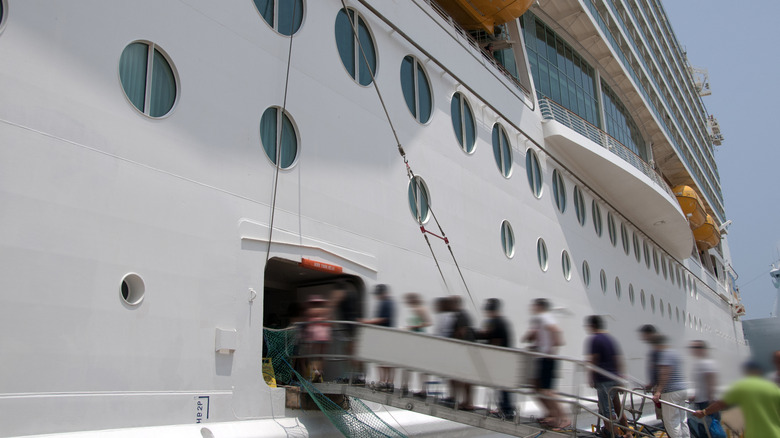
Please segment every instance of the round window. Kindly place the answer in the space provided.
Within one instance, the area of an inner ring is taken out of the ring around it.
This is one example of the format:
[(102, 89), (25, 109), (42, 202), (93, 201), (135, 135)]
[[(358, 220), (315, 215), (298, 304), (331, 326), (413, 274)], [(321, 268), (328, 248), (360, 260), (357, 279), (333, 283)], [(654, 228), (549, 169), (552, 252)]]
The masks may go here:
[(607, 277), (605, 271), (602, 269), (600, 272), (600, 282), (601, 288), (603, 293), (606, 294), (607, 290)]
[(643, 309), (647, 308), (646, 307), (646, 297), (645, 292), (644, 290), (640, 290), (640, 303)]
[(574, 190), (574, 203), (577, 219), (581, 226), (584, 226), (586, 222), (586, 208), (583, 196), (579, 187), (575, 185)]
[(629, 300), (632, 306), (635, 302), (635, 294), (634, 289), (632, 284), (630, 284), (629, 287)]
[(559, 171), (557, 169), (553, 171), (552, 181), (553, 183), (552, 187), (556, 205), (560, 212), (564, 213), (566, 209), (566, 204), (567, 200), (566, 189), (565, 183)]
[(140, 305), (145, 295), (145, 285), (141, 277), (135, 273), (129, 273), (124, 276), (120, 285), (120, 296), (125, 303), (132, 306)]
[(461, 93), (454, 93), (451, 103), (451, 114), (453, 126), (456, 136), (461, 147), (466, 153), (470, 154), (474, 152), (476, 141), (476, 124), (473, 112), (466, 97)]
[(622, 293), (620, 280), (617, 276), (615, 279), (615, 289), (616, 297), (619, 301), (620, 300)]
[(254, 0), (255, 6), (267, 24), (280, 34), (288, 36), (292, 35), (299, 30), (303, 20), (304, 9), (303, 0)]
[(423, 224), (429, 220), (430, 214), (430, 199), (428, 189), (423, 179), (419, 176), (416, 176), (410, 180), (408, 187), (408, 199), (412, 215), (416, 219), (418, 223)]
[(537, 242), (537, 254), (539, 265), (542, 271), (546, 272), (548, 265), (548, 253), (547, 249), (546, 244), (542, 238), (539, 238)]
[[(373, 80), (373, 75), (376, 70), (376, 51), (373, 39), (366, 23), (356, 10), (348, 8), (339, 10), (335, 24), (335, 32), (336, 42), (341, 61), (350, 76), (361, 85), (368, 86)], [(357, 28), (357, 34), (352, 30)]]
[(512, 258), (514, 254), (514, 236), (513, 231), (511, 225), (508, 221), (504, 220), (501, 225), (501, 240), (502, 246), (504, 253), (508, 258)]
[(406, 56), (402, 61), (401, 66), (400, 77), (402, 92), (408, 108), (415, 119), (420, 123), (425, 124), (430, 120), (432, 109), (432, 95), (430, 85), (424, 69), (421, 63), (415, 58), (411, 56)]
[(537, 154), (530, 148), (526, 152), (526, 166), (528, 181), (533, 194), (537, 198), (541, 198), (542, 192), (542, 173)]
[(582, 264), (582, 275), (583, 281), (587, 289), (588, 286), (589, 288), (590, 278), (590, 268), (588, 263), (585, 259)]
[(562, 264), (562, 269), (564, 278), (568, 281), (571, 279), (571, 261), (568, 252), (565, 250), (563, 250), (561, 258)]
[(164, 52), (155, 43), (143, 42), (133, 42), (124, 49), (121, 55), (119, 65), (119, 74), (122, 87), (127, 98), (137, 110), (148, 116), (156, 118), (165, 116), (172, 110), (178, 93), (175, 72)]
[(608, 232), (611, 244), (614, 248), (617, 243), (617, 232), (615, 222), (611, 212), (608, 212), (607, 218)]
[(269, 107), (264, 112), (261, 118), (260, 127), (260, 136), (264, 151), (266, 155), (275, 166), (278, 162), (281, 169), (288, 169), (292, 167), (298, 155), (298, 137), (292, 121), (287, 112), (278, 107)]
[(603, 228), (601, 210), (598, 204), (595, 199), (592, 202), (592, 217), (595, 233), (596, 231), (597, 236), (602, 237)]
[(512, 166), (512, 148), (505, 130), (500, 124), (496, 123), (493, 127), (492, 136), (492, 140), (494, 156), (497, 165), (501, 173), (505, 178), (509, 178), (511, 176)]

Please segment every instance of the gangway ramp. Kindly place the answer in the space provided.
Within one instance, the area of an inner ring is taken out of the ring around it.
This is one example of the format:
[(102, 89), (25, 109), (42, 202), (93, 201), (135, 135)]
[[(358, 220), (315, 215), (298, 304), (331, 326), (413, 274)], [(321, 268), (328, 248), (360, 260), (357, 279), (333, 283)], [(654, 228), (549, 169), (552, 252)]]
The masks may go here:
[[(352, 346), (348, 351), (354, 351), (349, 357), (339, 356), (355, 361), (425, 373), (444, 379), (469, 383), (485, 389), (491, 396), (493, 390), (530, 393), (529, 378), (535, 354), (526, 351), (439, 337), (421, 333), (370, 325), (354, 324)], [(480, 428), (509, 435), (526, 437), (541, 434), (546, 437), (588, 437), (594, 435), (583, 431), (572, 431), (559, 432), (544, 428), (531, 418), (516, 416), (508, 420), (490, 413), (489, 407), (472, 411), (458, 410), (452, 403), (447, 405), (432, 397), (424, 399), (416, 398), (397, 389), (392, 392), (382, 392), (365, 385), (342, 383), (317, 383), (316, 388), (325, 394), (340, 394)], [(561, 399), (570, 402), (579, 412), (582, 408), (575, 396)]]

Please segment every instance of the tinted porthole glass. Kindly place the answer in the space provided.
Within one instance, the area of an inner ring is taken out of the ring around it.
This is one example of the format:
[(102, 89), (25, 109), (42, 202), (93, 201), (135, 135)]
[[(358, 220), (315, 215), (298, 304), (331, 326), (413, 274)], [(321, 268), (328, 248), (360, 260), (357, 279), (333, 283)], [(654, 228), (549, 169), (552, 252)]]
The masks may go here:
[(678, 324), (680, 321), (680, 312), (678, 307), (675, 308), (676, 317)]
[(571, 279), (571, 261), (568, 252), (564, 250), (561, 257), (563, 276), (567, 281)]
[(624, 223), (621, 223), (621, 239), (623, 248), (626, 255), (630, 255), (630, 245), (628, 232), (626, 227)]
[(619, 301), (620, 300), (622, 293), (620, 280), (617, 276), (615, 279), (615, 291), (616, 297)]
[(268, 25), (281, 34), (289, 36), (295, 33), (299, 30), (302, 23), (304, 10), (303, 0), (254, 0), (255, 6)]
[(577, 219), (581, 226), (584, 226), (586, 222), (586, 208), (583, 196), (579, 187), (575, 185), (574, 190), (574, 204), (576, 212)]
[(646, 299), (645, 292), (646, 291), (642, 290), (640, 292), (640, 303), (643, 309), (647, 308), (646, 307)]
[(461, 147), (467, 153), (473, 153), (475, 148), (476, 134), (476, 124), (473, 112), (468, 101), (464, 95), (460, 93), (454, 93), (451, 103), (451, 114), (453, 126), (456, 136)]
[(607, 290), (607, 277), (605, 271), (602, 269), (600, 272), (600, 282), (601, 288), (603, 293), (606, 294)]
[(665, 314), (665, 311), (663, 299), (660, 299), (659, 302), (659, 308), (662, 318)]
[(535, 197), (540, 198), (542, 194), (542, 174), (540, 164), (537, 155), (530, 147), (526, 152), (526, 167), (529, 185)]
[(563, 179), (558, 170), (553, 170), (552, 181), (553, 193), (556, 205), (560, 212), (564, 213), (566, 209), (567, 196), (565, 183)]
[(662, 255), (660, 261), (660, 262), (664, 279), (667, 279), (668, 277), (666, 261), (664, 257)]
[[(264, 151), (273, 164), (277, 165), (277, 157), (280, 158), (280, 168), (287, 169), (293, 165), (297, 156), (298, 148), (298, 142), (297, 135), (291, 120), (287, 114), (282, 112), (281, 108), (275, 107), (269, 107), (264, 112), (261, 118), (260, 127), (260, 135)], [(281, 146), (279, 150), (277, 152), (277, 146)], [(278, 133), (282, 136), (277, 137)]]
[(617, 232), (615, 222), (611, 212), (608, 212), (607, 218), (608, 232), (611, 244), (614, 248), (617, 243)]
[(548, 254), (546, 244), (542, 238), (539, 238), (537, 242), (537, 256), (540, 267), (542, 271), (546, 271), (548, 267)]
[(667, 303), (667, 311), (668, 317), (671, 321), (672, 317), (672, 313), (671, 304), (669, 303)]
[(503, 176), (507, 178), (511, 175), (512, 165), (512, 157), (511, 144), (510, 144), (505, 130), (500, 124), (496, 123), (493, 127), (492, 138), (494, 157), (498, 167)]
[(589, 265), (587, 261), (583, 261), (582, 266), (582, 275), (583, 281), (587, 289), (588, 286), (589, 288), (590, 278), (590, 269)]
[(647, 268), (650, 269), (651, 263), (650, 256), (650, 252), (648, 244), (646, 240), (643, 240), (643, 248), (645, 263)]
[(629, 300), (632, 306), (635, 302), (635, 294), (634, 289), (632, 284), (630, 284), (629, 287)]
[[(367, 25), (358, 12), (352, 9), (341, 9), (337, 16), (335, 24), (335, 34), (337, 46), (342, 63), (351, 77), (361, 85), (366, 86), (372, 83), (372, 75), (376, 70), (376, 52), (373, 40)], [(357, 34), (356, 36), (352, 24), (356, 22)]]
[(640, 242), (638, 237), (634, 231), (632, 238), (633, 238), (633, 246), (635, 257), (638, 263), (642, 262), (641, 261), (641, 251)]
[(669, 275), (668, 276), (671, 283), (674, 284), (675, 282), (675, 273), (673, 263), (671, 259), (669, 261), (668, 273)]
[(431, 90), (428, 79), (420, 62), (415, 58), (411, 56), (406, 56), (402, 61), (400, 75), (401, 85), (404, 98), (410, 111), (417, 121), (421, 123), (427, 123), (430, 119), (432, 107), (432, 97)]
[(651, 294), (650, 302), (651, 306), (652, 313), (655, 313), (656, 307), (654, 295)]
[(598, 204), (595, 199), (592, 202), (592, 217), (595, 233), (600, 237), (602, 236), (603, 226), (600, 206)]
[(128, 45), (121, 54), (119, 66), (121, 84), (128, 99), (142, 113), (152, 117), (162, 117), (169, 113), (173, 106), (177, 96), (177, 88), (176, 79), (171, 65), (157, 46), (151, 43), (135, 42)]
[(408, 199), (412, 215), (417, 221), (417, 222), (422, 224), (428, 221), (430, 214), (430, 199), (427, 186), (422, 178), (416, 175), (410, 182), (408, 188)]
[(677, 266), (676, 269), (676, 274), (678, 286), (681, 290), (682, 288), (682, 279), (681, 270), (679, 266)]
[(652, 251), (653, 257), (653, 264), (656, 274), (659, 274), (659, 259), (657, 251), (655, 247), (654, 247)]
[(508, 258), (512, 258), (514, 254), (514, 236), (512, 228), (508, 221), (504, 220), (501, 225), (501, 241), (503, 250), (505, 254)]

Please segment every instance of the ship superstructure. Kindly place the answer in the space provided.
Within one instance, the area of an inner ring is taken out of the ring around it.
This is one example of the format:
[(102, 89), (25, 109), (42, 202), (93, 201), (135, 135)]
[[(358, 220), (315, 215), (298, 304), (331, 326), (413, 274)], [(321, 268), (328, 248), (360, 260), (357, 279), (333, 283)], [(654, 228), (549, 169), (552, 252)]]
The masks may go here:
[[(290, 304), (323, 292), (336, 280), (349, 282), (366, 314), (375, 305), (367, 291), (377, 283), (389, 284), (396, 294), (417, 290), (428, 300), (446, 294), (463, 295), (475, 316), (485, 298), (499, 297), (517, 333), (529, 324), (529, 300), (542, 296), (552, 300), (568, 341), (563, 354), (581, 355), (583, 317), (595, 313), (609, 316), (610, 330), (620, 336), (632, 375), (643, 376), (645, 350), (634, 333), (640, 324), (654, 323), (680, 347), (692, 339), (707, 339), (721, 356), (725, 375), (735, 374), (734, 355), (745, 351), (727, 239), (720, 237), (726, 218), (713, 150), (712, 124), (682, 50), (656, 0), (562, 0), (537, 2), (518, 18), (465, 29), (442, 2), (427, 0), (314, 0), (70, 2), (0, 0), (0, 258), (0, 329), (5, 360), (0, 378), (0, 436), (279, 419), (285, 416), (280, 390), (268, 387), (262, 377), (263, 325), (288, 323)], [(707, 219), (707, 239), (698, 240), (675, 192), (682, 185), (693, 191)], [(575, 381), (564, 377), (561, 387), (571, 389)]]

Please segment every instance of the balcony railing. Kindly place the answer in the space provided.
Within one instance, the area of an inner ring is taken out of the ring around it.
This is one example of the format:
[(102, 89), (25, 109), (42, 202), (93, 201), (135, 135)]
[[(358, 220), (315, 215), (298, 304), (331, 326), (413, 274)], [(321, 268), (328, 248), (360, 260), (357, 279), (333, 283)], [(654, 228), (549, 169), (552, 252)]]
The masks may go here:
[(540, 97), (539, 106), (544, 119), (554, 120), (566, 126), (608, 150), (630, 164), (648, 177), (664, 190), (674, 200), (675, 196), (669, 186), (653, 168), (633, 151), (608, 134), (562, 106), (546, 97)]

